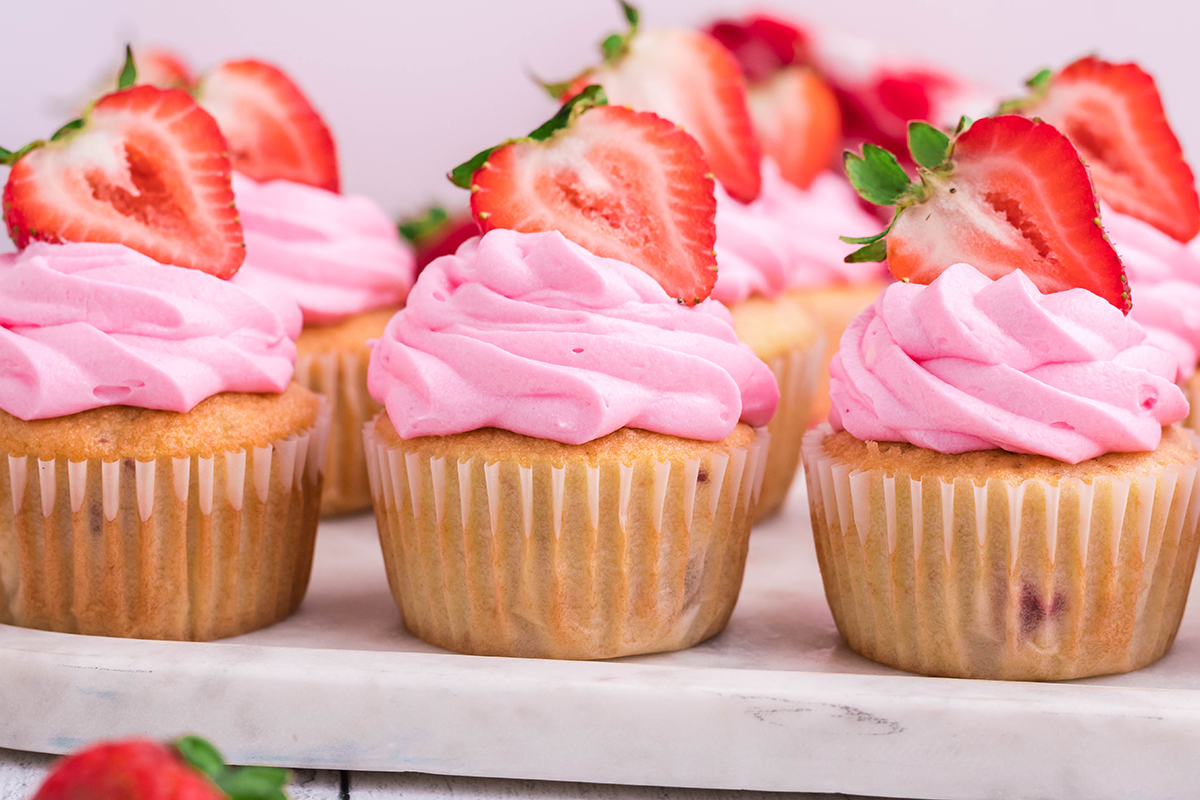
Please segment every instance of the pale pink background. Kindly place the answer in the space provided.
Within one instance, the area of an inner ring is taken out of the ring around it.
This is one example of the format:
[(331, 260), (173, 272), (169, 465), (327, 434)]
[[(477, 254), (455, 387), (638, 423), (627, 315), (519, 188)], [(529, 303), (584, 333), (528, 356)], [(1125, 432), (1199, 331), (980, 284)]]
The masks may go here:
[[(373, 0), (192, 0), (186, 4), (153, 0), (5, 0), (0, 5), (5, 34), (0, 57), (0, 144), (12, 148), (52, 132), (107, 69), (113, 69), (124, 41), (174, 46), (199, 68), (232, 57), (253, 56), (276, 62), (291, 72), (326, 117), (338, 142), (345, 189), (373, 196), (391, 213), (415, 210), (429, 201), (461, 202), (464, 196), (443, 178), (445, 171), (481, 148), (526, 132), (549, 115), (554, 107), (527, 75), (561, 79), (595, 59), (598, 40), (622, 25), (615, 0)], [(897, 51), (956, 68), (968, 76), (1016, 92), (1022, 79), (1042, 66), (1059, 66), (1092, 50), (1114, 60), (1136, 59), (1157, 77), (1171, 117), (1188, 153), (1200, 161), (1200, 108), (1195, 101), (1199, 62), (1200, 4), (1165, 0), (1072, 2), (1064, 0), (959, 0), (953, 3), (892, 0), (750, 3), (734, 0), (642, 0), (646, 24), (688, 25), (749, 8), (770, 8), (838, 30), (870, 36)]]

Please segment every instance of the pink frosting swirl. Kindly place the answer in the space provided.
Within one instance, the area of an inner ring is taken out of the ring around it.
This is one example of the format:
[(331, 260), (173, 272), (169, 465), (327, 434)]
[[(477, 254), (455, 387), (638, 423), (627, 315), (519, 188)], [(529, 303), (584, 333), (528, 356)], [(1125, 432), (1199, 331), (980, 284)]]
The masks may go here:
[(397, 313), (373, 348), (368, 375), (370, 394), (385, 406), (398, 433), (404, 438), (454, 434), (491, 426), (570, 444), (582, 444), (628, 426), (686, 438), (716, 441), (728, 436), (740, 419), (756, 426), (769, 422), (778, 400), (778, 389), (770, 371), (734, 333), (729, 313), (720, 303), (704, 302), (692, 309), (680, 305), (644, 272), (624, 262), (596, 256), (556, 232), (524, 233), (498, 229), (464, 243), (455, 255), (438, 258), (424, 269), (405, 309)]
[(745, 205), (729, 197), (718, 184), (716, 190), (718, 209), (716, 218), (718, 278), (712, 297), (726, 303), (740, 302), (755, 294), (773, 298), (789, 288), (864, 282), (886, 276), (886, 266), (876, 263), (846, 264), (843, 259), (858, 247), (841, 242), (839, 236), (868, 236), (880, 231), (884, 225), (860, 206), (854, 191), (844, 179), (830, 171), (820, 173), (806, 191), (786, 181), (771, 158), (762, 160), (762, 192), (754, 202)]
[(1200, 354), (1200, 255), (1148, 223), (1102, 206), (1102, 220), (1107, 234), (1122, 260), (1132, 291), (1133, 305), (1130, 316), (1144, 326), (1147, 332), (1147, 341), (1176, 355), (1179, 361), (1179, 380), (1186, 379), (1195, 373)]
[(1173, 381), (1177, 364), (1173, 355), (1146, 343), (1144, 330), (1105, 300), (1080, 288), (1043, 296), (1020, 270), (993, 281), (967, 264), (951, 266), (928, 286), (894, 283), (846, 331), (831, 366), (832, 425), (864, 440), (903, 441), (944, 453), (996, 448), (1048, 456), (1072, 464), (1109, 452), (1149, 451), (1158, 447), (1162, 426), (1185, 418), (1189, 404)]
[(229, 282), (196, 270), (164, 265), (120, 244), (36, 243), (19, 253), (0, 255), (0, 409), (25, 420), (56, 417), (113, 404), (186, 412), (203, 399), (221, 392), (282, 392), (292, 379), (296, 350), (292, 340), (299, 332), (302, 317), (294, 303), (240, 272)]
[(369, 309), (402, 304), (415, 278), (415, 260), (409, 249), (401, 243), (396, 226), (374, 202), (365, 197), (339, 194), (285, 180), (260, 183), (235, 172), (232, 183), (248, 249), (242, 272), (261, 273), (274, 281), (279, 289), (295, 298), (303, 313), (305, 323), (328, 324)]

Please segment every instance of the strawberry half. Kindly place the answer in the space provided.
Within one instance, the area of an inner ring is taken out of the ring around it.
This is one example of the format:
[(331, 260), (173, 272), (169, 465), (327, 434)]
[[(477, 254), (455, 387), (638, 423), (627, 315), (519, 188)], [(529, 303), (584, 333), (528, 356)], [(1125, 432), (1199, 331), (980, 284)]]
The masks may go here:
[(281, 788), (287, 780), (286, 770), (263, 767), (227, 768), (217, 750), (199, 737), (185, 737), (171, 746), (148, 740), (136, 739), (94, 744), (55, 763), (51, 772), (34, 796), (33, 800), (214, 800), (287, 800)]
[(714, 183), (698, 143), (676, 125), (652, 113), (606, 105), (602, 88), (593, 85), (574, 97), (552, 119), (529, 135), (481, 153), (450, 173), (451, 181), (472, 191), (471, 208), (483, 231), (504, 228), (527, 232), (557, 231), (596, 255), (618, 259), (637, 266), (655, 278), (671, 296), (690, 306), (708, 297), (716, 281)]
[(699, 142), (714, 175), (731, 196), (748, 204), (761, 192), (760, 151), (748, 109), (745, 82), (737, 60), (717, 41), (704, 33), (682, 29), (638, 31), (638, 11), (622, 1), (630, 28), (626, 34), (609, 36), (603, 43), (604, 62), (565, 84), (546, 86), (558, 100), (567, 100), (587, 85), (602, 85), (610, 103), (653, 113), (680, 124)]
[(790, 23), (771, 16), (759, 14), (740, 20), (725, 19), (716, 21), (708, 28), (707, 33), (716, 39), (734, 55), (748, 81), (753, 83), (766, 80), (780, 70), (792, 65), (809, 66), (813, 63), (812, 52), (812, 38), (808, 32)]
[(7, 159), (13, 166), (3, 193), (4, 217), (10, 237), (22, 249), (33, 240), (122, 243), (162, 263), (198, 269), (226, 279), (237, 271), (245, 257), (242, 229), (234, 203), (225, 141), (215, 121), (185, 91), (136, 86), (101, 97), (84, 117), (67, 124), (49, 142), (36, 142)]
[(1055, 75), (1044, 70), (1028, 82), (1034, 92), (1030, 98), (1005, 104), (1004, 108), (1031, 117), (1037, 117), (1057, 127), (1071, 139), (1090, 168), (1099, 196), (1117, 211), (1142, 219), (1184, 243), (1200, 233), (1200, 203), (1193, 173), (1184, 159), (1180, 143), (1169, 126), (1154, 79), (1135, 64), (1112, 64), (1091, 56), (1076, 61)]
[(909, 124), (909, 147), (920, 181), (914, 184), (890, 153), (872, 145), (864, 146), (862, 158), (847, 152), (845, 164), (850, 181), (864, 198), (877, 204), (898, 206), (890, 227), (879, 235), (859, 239), (843, 237), (844, 241), (866, 245), (846, 258), (847, 262), (884, 260), (898, 279), (928, 284), (951, 265), (964, 261), (994, 279), (1020, 268), (1044, 293), (1079, 287), (1093, 292), (1127, 313), (1130, 308), (1129, 288), (1121, 261), (1099, 225), (1098, 203), (1086, 169), (1070, 141), (1051, 125), (1013, 115), (981, 119), (952, 138), (924, 123)]
[(296, 85), (278, 68), (257, 60), (226, 62), (204, 77), (195, 91), (199, 102), (217, 121), (229, 144), (229, 153), (234, 169), (257, 181), (284, 179), (338, 192), (340, 185), (334, 141), (325, 122)]
[(177, 54), (159, 47), (138, 51), (136, 58), (138, 76), (137, 80), (138, 84), (152, 85), (163, 89), (174, 88), (189, 89), (193, 79), (190, 71), (185, 62)]
[(450, 215), (441, 205), (433, 205), (418, 215), (401, 221), (398, 226), (399, 232), (415, 249), (417, 274), (433, 259), (455, 253), (462, 243), (480, 233), (479, 225), (467, 209)]

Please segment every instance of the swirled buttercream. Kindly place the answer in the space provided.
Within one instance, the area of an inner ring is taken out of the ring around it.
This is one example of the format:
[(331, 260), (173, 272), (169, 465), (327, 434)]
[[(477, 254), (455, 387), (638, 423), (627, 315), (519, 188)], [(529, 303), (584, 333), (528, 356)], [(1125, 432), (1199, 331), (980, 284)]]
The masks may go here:
[(724, 303), (737, 303), (755, 294), (773, 298), (788, 288), (871, 281), (887, 275), (885, 266), (875, 263), (846, 264), (844, 258), (858, 247), (840, 242), (839, 236), (871, 236), (884, 226), (859, 205), (854, 191), (843, 178), (827, 171), (818, 175), (808, 189), (801, 189), (786, 181), (771, 158), (762, 160), (762, 192), (754, 202), (745, 205), (729, 197), (718, 184), (716, 190), (718, 209), (716, 214), (718, 279), (712, 296)]
[(1146, 328), (1148, 342), (1175, 354), (1179, 361), (1179, 380), (1194, 375), (1200, 355), (1200, 255), (1148, 223), (1103, 206), (1101, 216), (1106, 232), (1124, 264), (1132, 292), (1133, 304), (1130, 316)]
[(1109, 452), (1152, 451), (1159, 445), (1162, 426), (1185, 418), (1189, 404), (1175, 383), (1176, 357), (1145, 342), (1144, 329), (1103, 299), (1081, 288), (1043, 295), (1020, 270), (993, 281), (967, 264), (951, 266), (928, 286), (895, 283), (847, 329), (831, 365), (832, 425), (862, 440), (903, 441), (944, 453), (997, 448), (1075, 463)]
[(289, 181), (279, 180), (260, 183), (234, 172), (233, 187), (248, 249), (242, 272), (260, 273), (275, 282), (279, 290), (289, 293), (301, 307), (305, 323), (322, 324), (336, 322), (352, 314), (379, 307), (401, 305), (416, 275), (413, 253), (400, 241), (396, 226), (372, 200), (362, 196), (343, 195)]
[(250, 276), (238, 275), (227, 281), (196, 270), (164, 265), (120, 244), (35, 243), (20, 253), (0, 255), (0, 409), (25, 420), (62, 416), (102, 406), (118, 405), (186, 412), (203, 399), (221, 392), (282, 392), (292, 378), (296, 351), (291, 338), (299, 332), (300, 314), (293, 301), (276, 296)]
[(778, 400), (778, 388), (769, 370), (735, 335), (728, 310), (709, 300), (691, 309), (678, 304), (648, 275), (628, 263), (596, 256), (556, 232), (524, 233), (498, 229), (464, 243), (455, 255), (441, 257), (425, 267), (407, 302), (373, 346), (367, 381), (372, 396), (384, 405), (396, 430), (403, 438), (454, 434), (491, 426), (569, 444), (585, 443), (627, 426), (680, 437), (714, 441), (729, 435), (740, 419), (757, 426), (769, 422)]

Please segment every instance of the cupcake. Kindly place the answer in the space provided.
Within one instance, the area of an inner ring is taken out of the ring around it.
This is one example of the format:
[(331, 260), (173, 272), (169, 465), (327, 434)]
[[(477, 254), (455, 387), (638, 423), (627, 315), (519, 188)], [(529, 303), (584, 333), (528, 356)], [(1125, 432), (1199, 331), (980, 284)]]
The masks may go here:
[[(782, 392), (779, 408), (770, 426), (772, 437), (759, 513), (761, 519), (780, 510), (797, 468), (801, 438), (816, 414), (823, 420), (827, 413), (826, 344), (841, 335), (840, 314), (868, 305), (884, 284), (878, 275), (885, 270), (877, 264), (845, 264), (843, 258), (854, 249), (838, 240), (839, 232), (871, 233), (879, 227), (878, 221), (861, 209), (849, 184), (829, 171), (818, 176), (807, 191), (785, 182), (773, 160), (763, 159), (762, 194), (750, 204), (738, 203), (717, 186), (717, 241), (718, 279), (712, 296), (730, 307), (738, 333), (772, 369)], [(823, 397), (819, 410), (814, 409), (813, 397)], [(845, 301), (834, 299), (841, 291)]]
[(812, 431), (803, 443), (814, 536), (827, 598), (840, 633), (855, 651), (885, 664), (929, 675), (1001, 679), (1056, 680), (1134, 670), (1167, 653), (1182, 615), (1198, 546), (1197, 450), (1192, 436), (1171, 424), (1187, 416), (1187, 402), (1175, 384), (1176, 357), (1145, 342), (1145, 331), (1126, 315), (1130, 298), (1119, 259), (1093, 220), (1098, 213), (1088, 174), (1068, 140), (1048, 124), (1003, 115), (978, 121), (951, 140), (931, 128), (915, 127), (911, 147), (921, 182), (903, 185), (894, 159), (871, 165), (851, 158), (850, 173), (865, 195), (896, 201), (900, 209), (881, 246), (892, 270), (911, 281), (890, 286), (849, 328), (832, 363), (832, 424)]
[(395, 225), (377, 204), (365, 197), (340, 194), (337, 160), (333, 140), (323, 120), (291, 80), (277, 68), (254, 60), (224, 63), (201, 79), (196, 91), (201, 104), (213, 114), (228, 139), (234, 172), (233, 187), (245, 234), (246, 254), (244, 270), (270, 280), (278, 290), (295, 298), (303, 312), (304, 326), (297, 341), (296, 382), (328, 398), (333, 415), (321, 513), (327, 516), (363, 511), (371, 506), (370, 491), (359, 431), (379, 410), (366, 388), (367, 340), (380, 336), (389, 317), (401, 306), (414, 278), (414, 256), (401, 242)]
[(0, 485), (0, 622), (69, 633), (163, 639), (205, 640), (243, 633), (281, 620), (298, 608), (307, 584), (318, 517), (327, 413), (318, 397), (291, 382), (300, 317), (295, 305), (248, 275), (234, 275), (244, 255), (223, 139), (215, 123), (185, 92), (141, 86), (106, 95), (66, 132), (17, 155), (4, 192), (5, 222), (21, 253), (0, 256)]
[(426, 641), (461, 652), (488, 655), (590, 659), (684, 648), (721, 631), (737, 599), (761, 475), (769, 422), (779, 395), (771, 370), (737, 339), (726, 308), (705, 298), (712, 286), (714, 185), (696, 142), (672, 123), (648, 113), (604, 105), (598, 87), (590, 87), (531, 137), (484, 152), (451, 174), (472, 190), (472, 211), (486, 233), (425, 267), (408, 301), (373, 347), (368, 386), (387, 410), (365, 428), (377, 522), (390, 585), (408, 630)]

